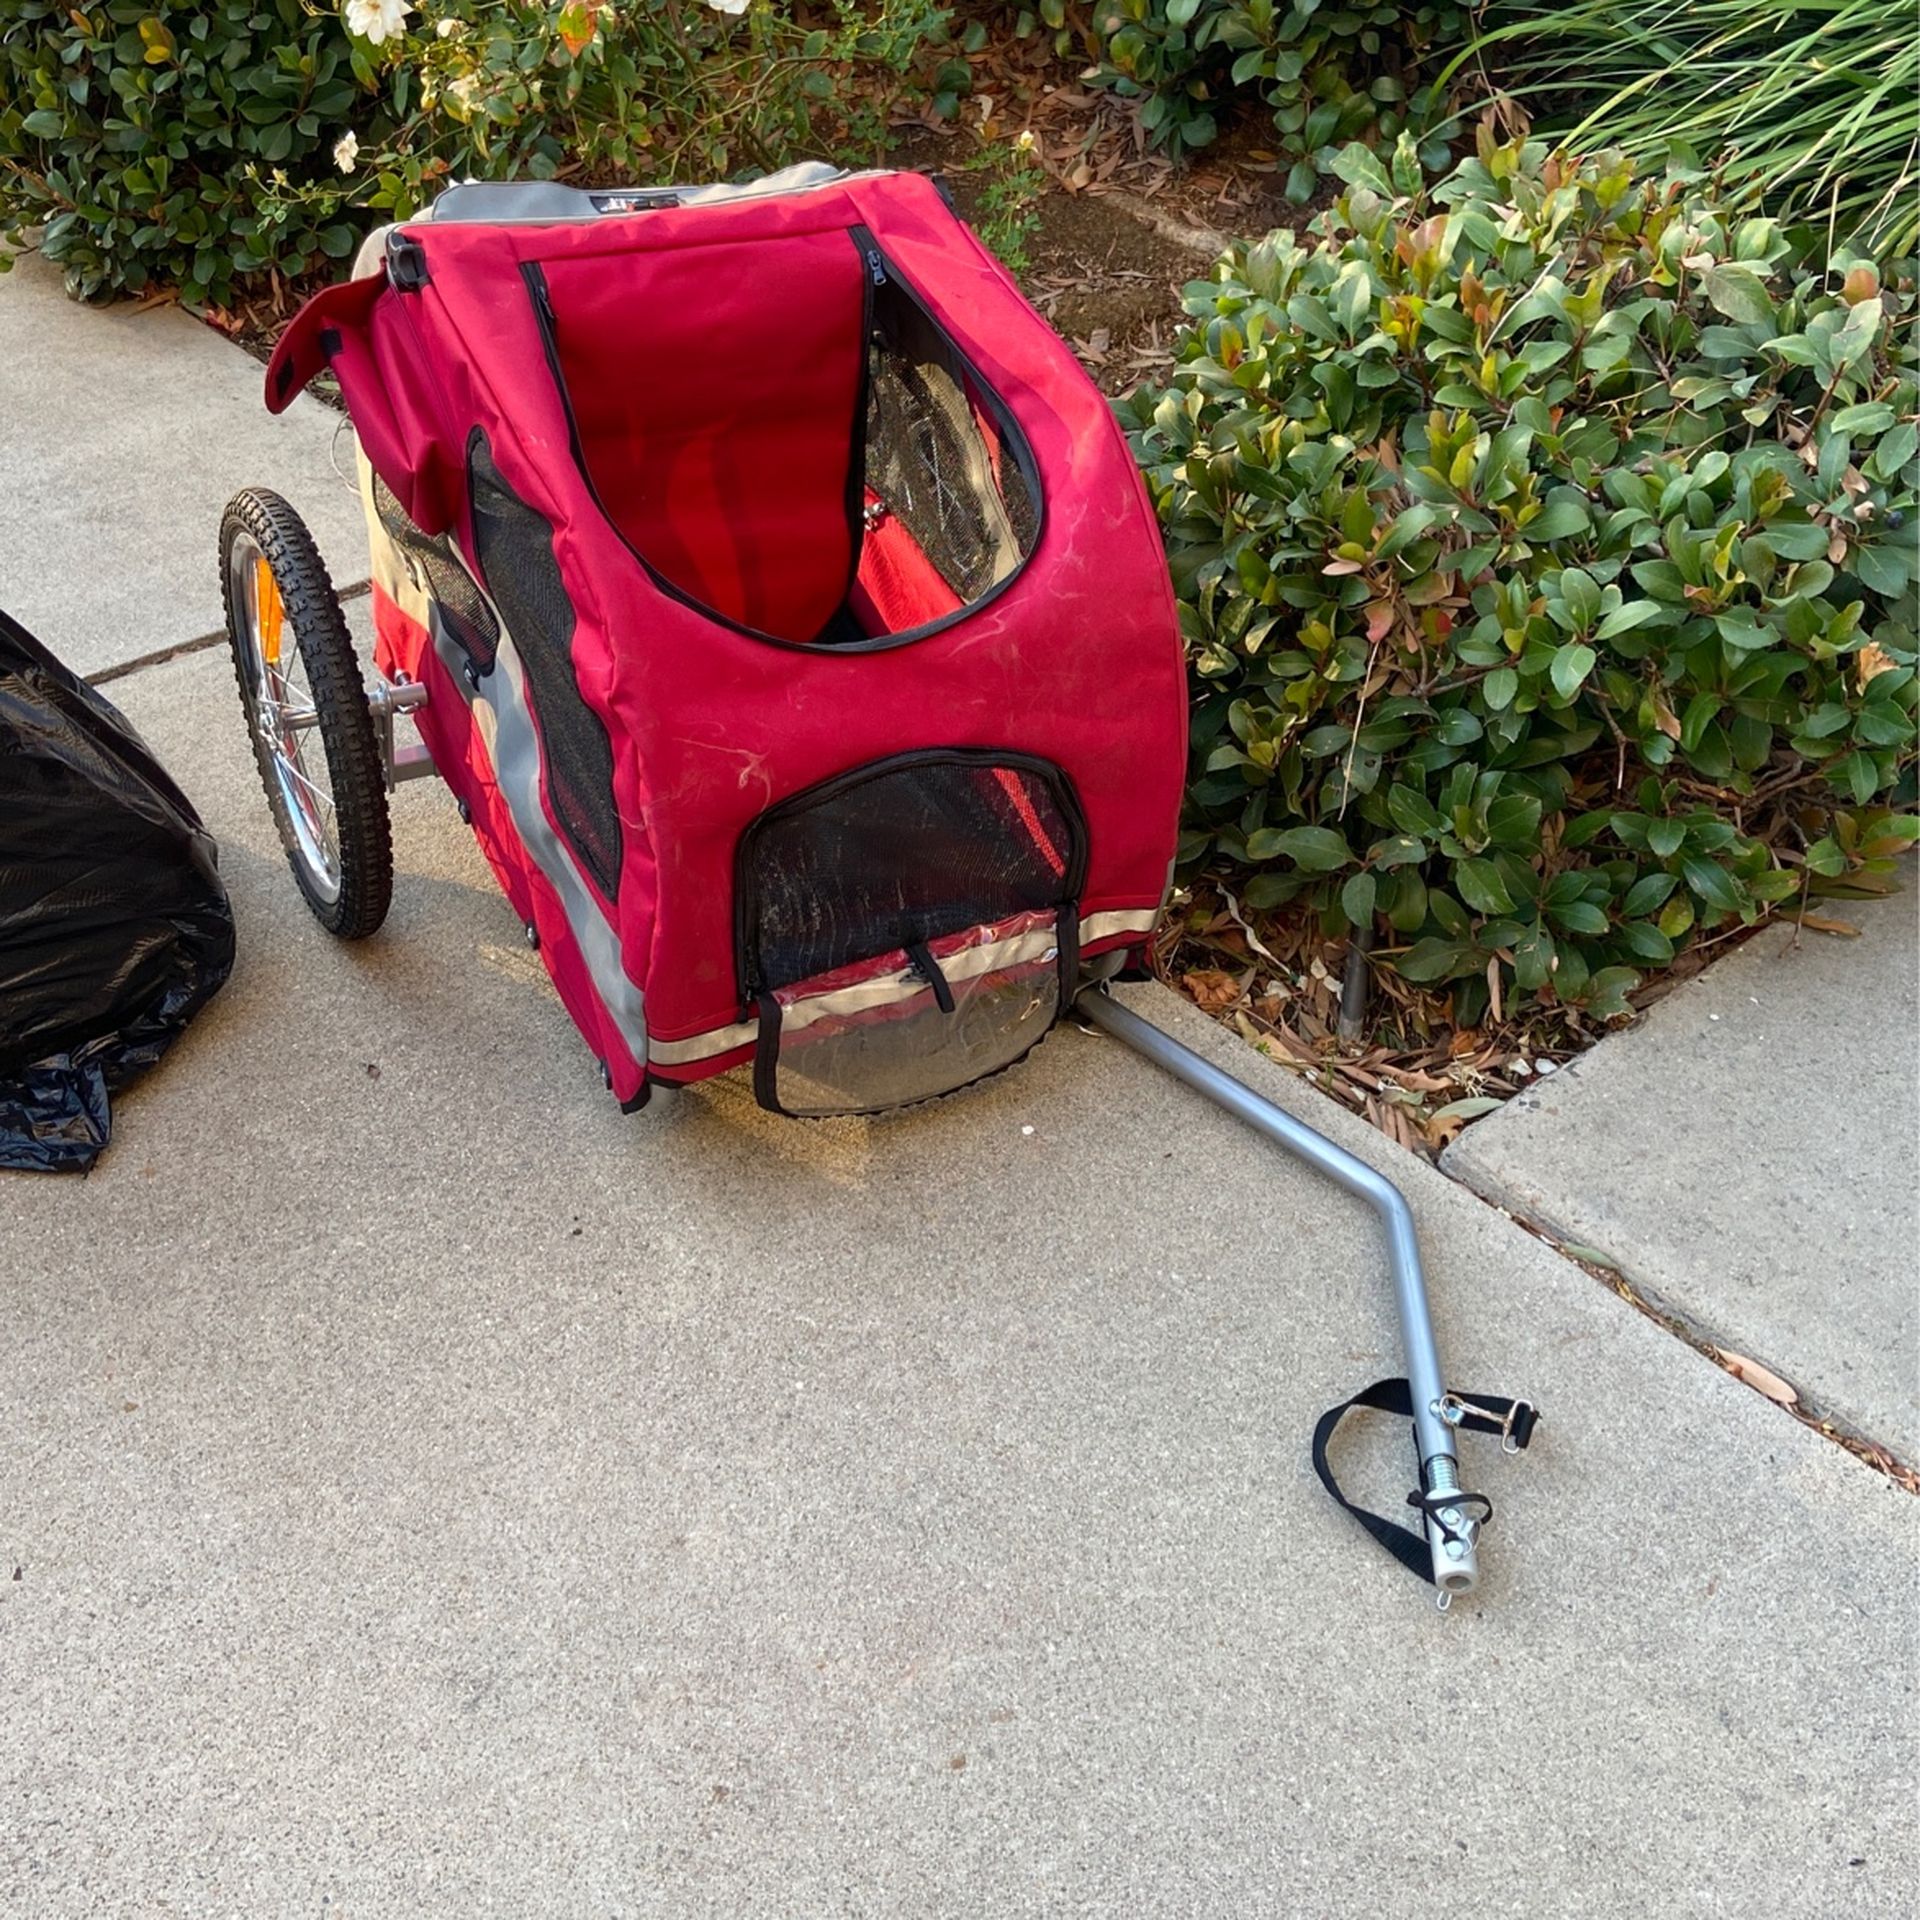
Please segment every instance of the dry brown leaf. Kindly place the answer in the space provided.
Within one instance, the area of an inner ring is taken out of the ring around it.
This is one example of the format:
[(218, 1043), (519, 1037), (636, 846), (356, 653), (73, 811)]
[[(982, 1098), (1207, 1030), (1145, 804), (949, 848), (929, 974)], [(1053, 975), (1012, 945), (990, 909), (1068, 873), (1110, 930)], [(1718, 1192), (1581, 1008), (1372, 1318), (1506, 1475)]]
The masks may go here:
[(1235, 924), (1238, 936), (1245, 946), (1279, 967), (1283, 963), (1258, 935), (1233, 892), (1223, 886), (1221, 892), (1225, 907)]
[(1183, 974), (1181, 984), (1198, 1006), (1207, 1013), (1217, 1015), (1223, 1012), (1240, 998), (1241, 986), (1233, 976), (1220, 969), (1199, 969)]
[(1382, 1063), (1380, 1070), (1399, 1084), (1414, 1092), (1422, 1093), (1452, 1091), (1457, 1083), (1451, 1079)]
[(1797, 1390), (1788, 1382), (1758, 1362), (1731, 1350), (1717, 1349), (1721, 1361), (1736, 1377), (1778, 1404), (1785, 1406), (1797, 1405)]
[(1880, 674), (1894, 669), (1898, 664), (1878, 643), (1868, 642), (1856, 656), (1855, 674), (1857, 685), (1863, 689)]
[(1313, 1063), (1317, 1056), (1309, 1045), (1283, 1025), (1275, 1025), (1270, 1038), (1288, 1055), (1303, 1062)]
[(1810, 912), (1802, 917), (1800, 924), (1805, 927), (1823, 933), (1851, 938), (1860, 937), (1861, 929), (1857, 925)]

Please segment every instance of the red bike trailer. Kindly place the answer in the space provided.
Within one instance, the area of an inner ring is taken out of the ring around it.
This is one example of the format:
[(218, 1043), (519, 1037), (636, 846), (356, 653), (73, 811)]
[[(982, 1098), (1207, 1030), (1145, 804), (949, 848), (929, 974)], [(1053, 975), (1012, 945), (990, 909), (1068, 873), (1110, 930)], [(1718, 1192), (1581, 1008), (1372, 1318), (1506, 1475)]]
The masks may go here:
[[(266, 373), (274, 409), (330, 368), (354, 423), (371, 550), (376, 682), (369, 694), (324, 569), (293, 509), (257, 489), (236, 496), (222, 524), (221, 565), (243, 706), (296, 881), (329, 931), (357, 938), (381, 924), (392, 885), (386, 792), (427, 771), (445, 779), (616, 1098), (635, 1110), (653, 1090), (750, 1065), (760, 1102), (802, 1116), (880, 1112), (944, 1094), (1015, 1064), (1069, 1010), (1138, 1050), (1371, 1203), (1385, 1219), (1409, 1368), (1326, 1415), (1313, 1454), (1328, 1490), (1447, 1601), (1475, 1585), (1486, 1500), (1459, 1488), (1454, 1434), (1483, 1429), (1525, 1446), (1532, 1407), (1444, 1390), (1408, 1207), (1389, 1181), (1130, 1012), (1105, 984), (1146, 949), (1169, 887), (1186, 756), (1184, 659), (1157, 523), (1122, 433), (1081, 367), (925, 177), (801, 167), (748, 186), (590, 192), (541, 183), (462, 186), (367, 243), (350, 279), (313, 297), (286, 331)], [(1334, 1484), (1326, 1447), (1352, 1406), (1405, 1414), (1415, 1433), (1421, 1533), (1351, 1507)], [(395, 744), (402, 713), (421, 744)]]

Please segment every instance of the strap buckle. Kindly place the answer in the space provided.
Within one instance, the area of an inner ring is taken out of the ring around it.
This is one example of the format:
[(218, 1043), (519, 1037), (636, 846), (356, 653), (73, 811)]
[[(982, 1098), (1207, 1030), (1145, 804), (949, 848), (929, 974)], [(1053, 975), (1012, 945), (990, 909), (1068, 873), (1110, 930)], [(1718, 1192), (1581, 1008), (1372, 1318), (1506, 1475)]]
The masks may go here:
[(1442, 1421), (1451, 1428), (1495, 1432), (1501, 1440), (1503, 1453), (1517, 1456), (1524, 1443), (1519, 1434), (1529, 1431), (1536, 1411), (1533, 1403), (1523, 1397), (1506, 1401), (1504, 1413), (1497, 1413), (1483, 1404), (1475, 1404), (1451, 1392), (1445, 1392), (1434, 1409)]

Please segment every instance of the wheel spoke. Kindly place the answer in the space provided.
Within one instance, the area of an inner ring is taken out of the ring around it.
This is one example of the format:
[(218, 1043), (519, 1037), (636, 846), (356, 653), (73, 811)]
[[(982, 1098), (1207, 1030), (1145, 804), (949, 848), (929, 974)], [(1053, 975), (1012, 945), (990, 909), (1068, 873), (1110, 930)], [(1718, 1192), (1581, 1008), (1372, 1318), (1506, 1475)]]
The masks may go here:
[(327, 809), (329, 816), (336, 814), (335, 803), (330, 793), (320, 786), (309, 776), (301, 762), (296, 758), (282, 758), (281, 764), (289, 775), (315, 800)]

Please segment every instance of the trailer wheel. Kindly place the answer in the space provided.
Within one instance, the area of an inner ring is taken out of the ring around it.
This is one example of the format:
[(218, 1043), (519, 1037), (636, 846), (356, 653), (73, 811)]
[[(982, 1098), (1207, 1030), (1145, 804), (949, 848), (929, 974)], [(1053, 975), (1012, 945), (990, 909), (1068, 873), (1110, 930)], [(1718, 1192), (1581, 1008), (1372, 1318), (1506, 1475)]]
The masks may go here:
[(365, 686), (337, 597), (312, 537), (297, 513), (273, 491), (248, 488), (235, 495), (222, 516), (220, 550), (224, 605), (236, 676), (258, 768), (296, 882), (320, 925), (341, 939), (361, 939), (379, 928), (391, 903), (392, 857), (385, 775)]

